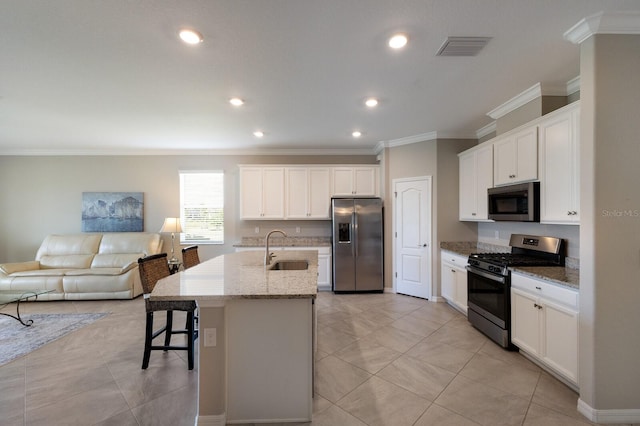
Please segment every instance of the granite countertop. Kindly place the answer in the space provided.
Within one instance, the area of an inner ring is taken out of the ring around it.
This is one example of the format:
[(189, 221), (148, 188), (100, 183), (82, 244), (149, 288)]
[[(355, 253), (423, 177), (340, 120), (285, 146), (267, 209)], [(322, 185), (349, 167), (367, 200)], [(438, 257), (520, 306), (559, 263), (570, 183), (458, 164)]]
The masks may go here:
[(539, 266), (535, 267), (510, 267), (512, 271), (527, 275), (533, 278), (542, 279), (558, 284), (576, 289), (579, 289), (579, 271), (580, 270), (561, 266), (552, 266), (550, 267)]
[[(546, 280), (558, 284), (576, 289), (579, 289), (579, 263), (577, 259), (570, 258), (566, 258), (566, 266), (534, 267), (510, 267), (511, 270), (527, 275), (534, 278)], [(465, 241), (466, 242), (441, 242), (440, 247), (442, 249), (463, 256), (467, 256), (473, 253), (486, 252), (510, 252), (510, 248), (506, 246), (493, 245), (485, 243)]]
[(271, 263), (284, 260), (307, 260), (310, 267), (306, 270), (271, 270), (264, 266), (264, 253), (256, 251), (249, 251), (226, 254), (206, 261), (186, 270), (162, 279), (157, 284), (150, 296), (150, 300), (172, 300), (179, 299), (212, 302), (221, 302), (232, 299), (267, 299), (290, 298), (316, 298), (317, 292), (318, 257), (317, 251), (309, 250), (275, 251), (276, 258)]
[[(331, 237), (287, 237), (277, 236), (280, 234), (274, 234), (270, 239), (270, 247), (312, 247), (331, 246)], [(233, 247), (265, 247), (265, 237), (243, 237), (240, 242), (233, 245)]]

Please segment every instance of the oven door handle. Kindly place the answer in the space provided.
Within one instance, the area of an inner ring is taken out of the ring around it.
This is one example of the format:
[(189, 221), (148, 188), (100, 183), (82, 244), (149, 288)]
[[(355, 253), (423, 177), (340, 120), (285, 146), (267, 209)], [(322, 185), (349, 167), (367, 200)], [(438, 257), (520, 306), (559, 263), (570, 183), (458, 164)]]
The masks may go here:
[(499, 282), (503, 284), (505, 283), (506, 278), (503, 276), (496, 275), (488, 273), (470, 266), (466, 266), (467, 271), (473, 273), (493, 281)]

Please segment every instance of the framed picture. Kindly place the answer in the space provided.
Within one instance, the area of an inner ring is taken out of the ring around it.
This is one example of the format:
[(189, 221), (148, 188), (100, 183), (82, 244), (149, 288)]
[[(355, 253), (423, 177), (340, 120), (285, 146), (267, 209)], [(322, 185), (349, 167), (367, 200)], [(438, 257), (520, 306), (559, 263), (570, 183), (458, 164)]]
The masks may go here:
[(142, 232), (144, 228), (143, 217), (144, 219), (144, 205), (142, 192), (82, 192), (82, 232)]

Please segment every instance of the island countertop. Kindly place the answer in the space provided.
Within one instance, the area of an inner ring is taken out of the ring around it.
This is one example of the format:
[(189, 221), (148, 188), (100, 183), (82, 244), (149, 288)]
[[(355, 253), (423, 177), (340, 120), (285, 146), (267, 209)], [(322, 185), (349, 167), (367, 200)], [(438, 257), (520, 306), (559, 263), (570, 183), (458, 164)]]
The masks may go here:
[(290, 251), (276, 251), (272, 263), (285, 260), (307, 260), (310, 266), (305, 270), (272, 270), (264, 266), (264, 251), (248, 251), (227, 254), (208, 260), (186, 270), (159, 280), (150, 296), (151, 300), (173, 300), (178, 299), (217, 302), (233, 299), (250, 299), (315, 298), (317, 294), (318, 254), (316, 250), (294, 250)]

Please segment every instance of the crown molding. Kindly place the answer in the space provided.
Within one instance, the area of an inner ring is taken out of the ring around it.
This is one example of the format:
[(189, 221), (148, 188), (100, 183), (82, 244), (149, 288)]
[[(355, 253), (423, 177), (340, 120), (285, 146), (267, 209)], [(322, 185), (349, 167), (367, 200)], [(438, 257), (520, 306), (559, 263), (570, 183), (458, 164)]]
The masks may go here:
[(568, 96), (568, 91), (567, 86), (553, 85), (545, 84), (544, 86), (539, 82), (517, 95), (501, 105), (488, 112), (487, 115), (496, 120), (530, 102), (542, 96)]
[(598, 34), (609, 34), (636, 35), (640, 34), (640, 12), (636, 11), (625, 11), (623, 12), (601, 12), (582, 19), (571, 28), (564, 33), (564, 39), (575, 44), (580, 44), (593, 35)]
[(487, 115), (496, 120), (511, 112), (533, 100), (541, 96), (542, 96), (542, 87), (541, 83), (536, 83), (536, 84), (517, 95), (501, 105), (488, 112)]
[(580, 76), (578, 76), (568, 81), (566, 85), (566, 95), (570, 95), (579, 91), (580, 89)]
[(244, 156), (251, 155), (268, 156), (275, 155), (279, 156), (286, 155), (296, 156), (313, 155), (375, 155), (376, 153), (373, 148), (351, 149), (257, 149), (229, 150), (223, 149), (217, 150), (213, 149), (209, 150), (172, 150), (134, 149), (112, 150), (73, 150), (11, 149), (0, 150), (0, 156), (172, 156), (213, 155), (224, 156)]
[(476, 139), (480, 139), (489, 134), (496, 132), (497, 128), (497, 124), (496, 121), (492, 121), (492, 122), (476, 131)]
[(394, 147), (406, 145), (416, 143), (437, 139), (439, 137), (436, 131), (420, 134), (410, 136), (391, 140), (386, 143), (386, 147)]

